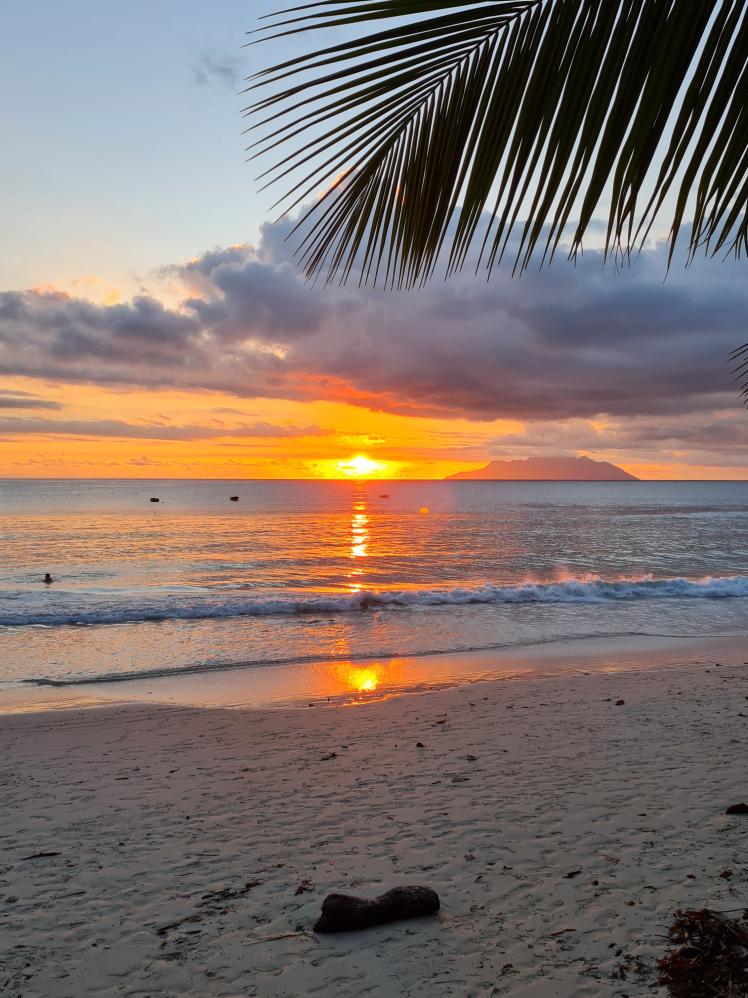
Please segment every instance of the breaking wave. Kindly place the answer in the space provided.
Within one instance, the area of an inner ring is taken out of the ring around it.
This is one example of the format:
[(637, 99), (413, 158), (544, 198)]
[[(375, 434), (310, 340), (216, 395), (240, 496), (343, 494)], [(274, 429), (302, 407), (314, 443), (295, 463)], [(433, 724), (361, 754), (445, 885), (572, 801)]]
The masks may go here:
[(27, 626), (102, 625), (175, 620), (195, 620), (301, 614), (339, 614), (381, 609), (475, 605), (579, 603), (584, 604), (607, 603), (618, 600), (667, 599), (716, 599), (748, 597), (748, 576), (655, 579), (647, 577), (609, 581), (589, 577), (544, 583), (388, 591), (364, 591), (359, 593), (250, 598), (233, 594), (217, 598), (213, 595), (179, 594), (170, 599), (167, 593), (146, 598), (124, 593), (115, 605), (81, 606), (83, 594), (56, 593), (51, 601), (22, 607), (7, 605), (16, 601), (7, 599), (5, 608), (0, 603), (0, 626), (22, 627)]

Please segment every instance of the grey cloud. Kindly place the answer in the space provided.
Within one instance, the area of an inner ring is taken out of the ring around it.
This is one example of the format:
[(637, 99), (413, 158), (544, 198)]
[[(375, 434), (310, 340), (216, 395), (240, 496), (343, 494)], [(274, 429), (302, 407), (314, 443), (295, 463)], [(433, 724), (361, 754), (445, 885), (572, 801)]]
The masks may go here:
[(244, 60), (239, 57), (204, 53), (192, 67), (192, 76), (195, 83), (200, 86), (208, 86), (215, 83), (235, 91), (239, 89), (244, 73)]
[(245, 417), (253, 414), (231, 407), (224, 406), (215, 407), (212, 411), (223, 415), (232, 415)]
[(636, 418), (617, 428), (621, 444), (626, 446), (681, 447), (702, 451), (729, 451), (735, 454), (741, 453), (745, 462), (748, 453), (748, 417), (743, 409), (738, 408), (731, 412), (706, 412), (689, 417), (685, 416), (665, 421)]
[(63, 408), (62, 404), (56, 401), (38, 398), (33, 396), (19, 393), (10, 393), (0, 390), (0, 409), (35, 409), (58, 410)]
[(310, 294), (291, 264), (268, 265), (254, 258), (238, 263), (222, 263), (210, 270), (210, 278), (217, 291), (221, 293), (222, 311), (214, 308), (201, 311), (202, 301), (192, 300), (190, 306), (212, 324), (223, 337), (242, 338), (251, 333), (266, 341), (289, 340), (318, 330), (325, 310), (323, 301), (317, 296)]
[(601, 427), (584, 420), (571, 420), (561, 423), (538, 421), (526, 424), (524, 432), (503, 434), (488, 441), (486, 448), (489, 454), (496, 457), (532, 454), (546, 455), (575, 454), (580, 451), (595, 453), (607, 452), (636, 453), (642, 458), (654, 459), (676, 451), (681, 455), (687, 450), (689, 462), (697, 464), (745, 465), (748, 460), (748, 418), (743, 410), (736, 408), (731, 411), (703, 411), (680, 415), (664, 421), (657, 416), (632, 416), (610, 421)]
[(279, 426), (263, 422), (232, 427), (191, 425), (164, 425), (129, 423), (121, 420), (53, 420), (42, 418), (0, 418), (0, 432), (13, 435), (28, 434), (123, 438), (174, 441), (184, 441), (230, 437), (243, 438), (292, 438), (327, 436), (328, 431), (315, 426), (298, 427), (290, 426)]
[(258, 251), (261, 259), (269, 263), (295, 263), (294, 221), (286, 216), (274, 222), (265, 222), (260, 226), (261, 237)]
[(173, 265), (167, 268), (168, 272), (175, 274), (184, 273), (198, 273), (210, 278), (211, 273), (217, 268), (223, 265), (230, 264), (241, 265), (246, 261), (252, 250), (248, 244), (238, 244), (230, 247), (217, 247), (204, 253), (200, 257), (190, 260), (186, 265)]

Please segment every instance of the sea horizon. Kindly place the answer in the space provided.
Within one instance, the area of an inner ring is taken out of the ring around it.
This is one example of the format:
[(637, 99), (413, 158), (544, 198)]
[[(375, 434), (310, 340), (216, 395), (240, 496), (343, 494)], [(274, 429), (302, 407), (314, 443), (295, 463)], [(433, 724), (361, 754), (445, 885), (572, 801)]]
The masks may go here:
[(356, 479), (346, 476), (339, 478), (324, 477), (266, 478), (213, 478), (205, 475), (193, 476), (181, 476), (160, 475), (146, 478), (132, 475), (117, 476), (101, 475), (46, 475), (42, 476), (22, 475), (0, 475), (0, 482), (340, 482), (349, 484), (354, 481), (375, 483), (400, 482), (451, 482), (457, 485), (478, 485), (482, 483), (531, 485), (534, 481), (540, 483), (606, 485), (642, 485), (648, 482), (684, 484), (748, 482), (748, 478), (640, 478), (630, 481), (602, 478), (477, 478), (473, 479), (431, 478), (370, 478)]

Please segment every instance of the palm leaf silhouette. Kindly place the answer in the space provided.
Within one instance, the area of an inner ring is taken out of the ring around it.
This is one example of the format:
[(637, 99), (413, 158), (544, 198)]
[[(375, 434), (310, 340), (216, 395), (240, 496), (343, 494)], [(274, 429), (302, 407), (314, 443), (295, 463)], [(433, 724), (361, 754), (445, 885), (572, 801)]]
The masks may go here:
[(297, 225), (300, 264), (309, 276), (345, 282), (355, 265), (361, 282), (406, 288), (423, 284), (442, 260), (447, 274), (464, 266), (469, 250), (488, 272), (509, 253), (515, 271), (551, 260), (563, 241), (573, 259), (595, 214), (608, 205), (604, 256), (625, 257), (644, 242), (654, 223), (667, 225), (670, 263), (682, 227), (687, 231), (686, 255), (742, 252), (748, 245), (748, 0), (510, 0), (430, 2), (415, 0), (323, 0), (271, 15), (258, 38), (292, 35), (312, 29), (374, 25), (371, 31), (260, 71), (250, 80), (252, 128), (262, 132), (249, 148), (254, 157), (275, 153), (276, 160), (261, 176), (265, 185), (285, 181), (286, 189), (278, 204), (287, 212), (312, 200)]

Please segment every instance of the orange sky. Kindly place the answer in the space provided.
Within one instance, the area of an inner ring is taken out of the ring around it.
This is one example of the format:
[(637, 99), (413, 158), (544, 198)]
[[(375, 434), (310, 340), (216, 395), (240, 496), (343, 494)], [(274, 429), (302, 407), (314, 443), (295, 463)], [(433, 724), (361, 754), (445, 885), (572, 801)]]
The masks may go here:
[[(337, 402), (308, 402), (263, 399), (243, 400), (214, 393), (99, 388), (19, 378), (3, 380), (2, 390), (46, 399), (62, 406), (53, 412), (30, 409), (8, 413), (0, 440), (0, 475), (7, 477), (80, 477), (337, 478), (361, 472), (344, 465), (359, 454), (378, 465), (369, 476), (393, 478), (441, 478), (456, 471), (480, 466), (495, 457), (519, 458), (536, 452), (523, 453), (517, 442), (525, 428), (520, 421), (498, 420), (488, 422), (395, 415)], [(609, 460), (641, 478), (746, 478), (744, 470), (679, 463), (679, 455), (663, 453), (661, 461), (631, 461), (612, 451), (578, 451), (599, 460)], [(186, 439), (159, 439), (74, 432), (61, 433), (7, 432), (9, 420), (48, 419), (64, 426), (73, 420), (93, 426), (116, 419), (156, 437), (162, 427), (183, 429)], [(203, 437), (190, 439), (190, 427), (198, 427)], [(502, 453), (501, 436), (512, 439)], [(601, 428), (590, 421), (590, 431)], [(251, 427), (246, 436), (240, 428)]]
[[(23, 419), (36, 415), (58, 422), (119, 420), (152, 428), (156, 436), (159, 425), (215, 429), (215, 436), (208, 439), (167, 440), (68, 434), (3, 434), (0, 443), (0, 473), (8, 477), (140, 477), (293, 478), (344, 477), (352, 470), (341, 466), (359, 454), (382, 466), (376, 477), (437, 478), (482, 462), (481, 440), (503, 432), (518, 432), (520, 424), (503, 420), (486, 424), (476, 433), (476, 424), (468, 421), (402, 417), (335, 402), (302, 402), (283, 400), (242, 400), (214, 393), (106, 389), (43, 383), (26, 378), (4, 382), (2, 387), (61, 402), (64, 408), (50, 415), (26, 410), (16, 418)], [(264, 436), (228, 436), (229, 430), (267, 424)], [(465, 438), (476, 441), (466, 449)], [(280, 436), (284, 432), (300, 433), (296, 436)], [(280, 428), (276, 437), (272, 435), (272, 427)]]

